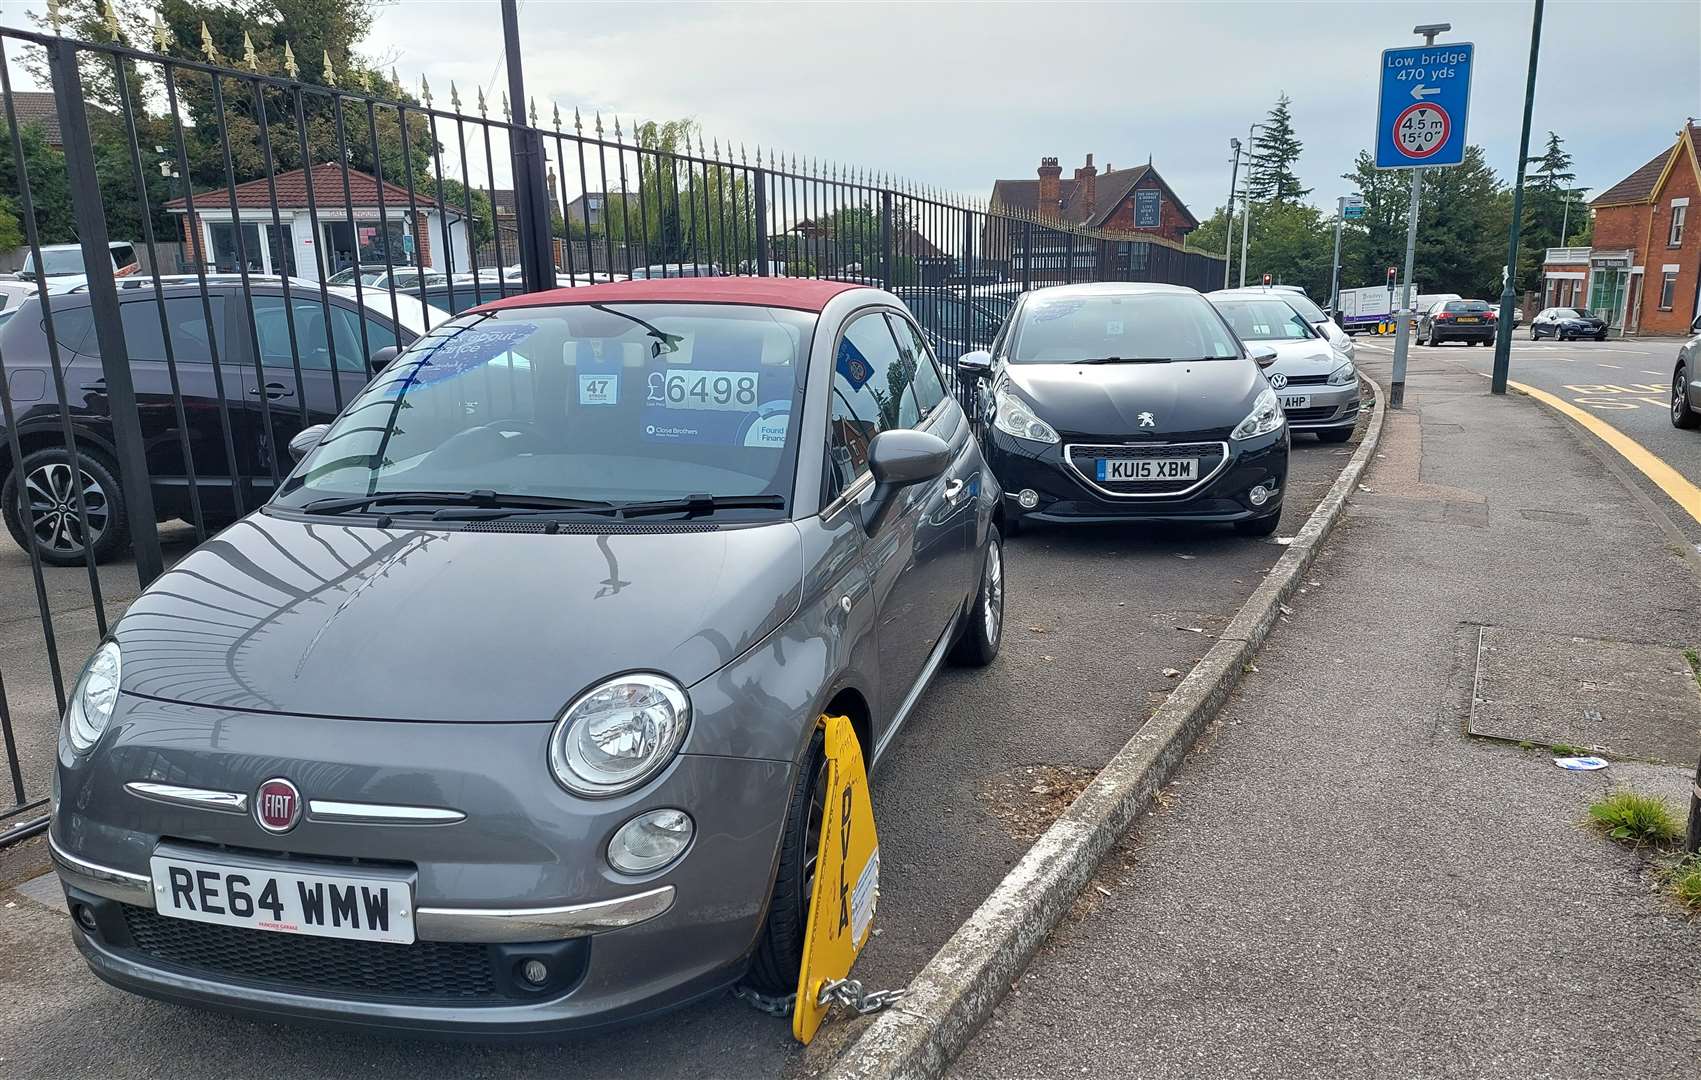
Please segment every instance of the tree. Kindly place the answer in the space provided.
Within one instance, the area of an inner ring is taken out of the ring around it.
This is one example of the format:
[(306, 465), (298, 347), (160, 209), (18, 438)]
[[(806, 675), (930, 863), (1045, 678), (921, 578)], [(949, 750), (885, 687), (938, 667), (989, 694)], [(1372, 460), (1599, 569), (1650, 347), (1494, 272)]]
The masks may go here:
[(8, 251), (23, 244), (25, 239), (17, 209), (8, 196), (0, 195), (0, 251)]
[[(19, 133), (32, 210), (41, 244), (69, 242), (76, 240), (68, 175), (62, 153), (48, 144), (38, 124), (24, 124)], [(19, 175), (10, 147), (10, 125), (0, 125), (0, 134), (8, 146), (0, 152), (0, 192), (11, 200), (11, 211), (23, 231), (22, 214), (24, 178)]]
[[(1574, 229), (1593, 232), (1588, 210), (1583, 200), (1588, 188), (1573, 186), (1572, 158), (1563, 148), (1564, 140), (1549, 130), (1544, 151), (1526, 160), (1533, 167), (1526, 179), (1523, 228), (1532, 253), (1550, 246), (1569, 246)], [(1539, 259), (1533, 265), (1521, 258), (1521, 283), (1527, 288), (1539, 287)]]
[(1303, 144), (1294, 133), (1290, 109), (1291, 100), (1284, 92), (1268, 114), (1263, 130), (1256, 138), (1249, 155), (1247, 184), (1253, 202), (1274, 200), (1296, 204), (1312, 190), (1302, 187), (1293, 169), (1303, 150)]
[(603, 226), (612, 239), (642, 248), (640, 258), (649, 263), (676, 262), (714, 262), (734, 266), (754, 258), (754, 193), (750, 190), (744, 170), (703, 161), (697, 124), (690, 118), (664, 122), (647, 121), (637, 125), (634, 134), (639, 147), (636, 197), (628, 196), (623, 207), (615, 199), (606, 206)]

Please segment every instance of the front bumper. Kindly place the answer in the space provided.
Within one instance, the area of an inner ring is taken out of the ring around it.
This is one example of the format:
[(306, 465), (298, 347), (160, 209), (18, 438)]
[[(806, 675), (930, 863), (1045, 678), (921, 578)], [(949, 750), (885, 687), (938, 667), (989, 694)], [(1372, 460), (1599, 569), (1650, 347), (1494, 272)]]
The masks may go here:
[[(545, 1035), (635, 1019), (721, 989), (742, 977), (765, 915), (792, 776), (789, 762), (684, 754), (636, 794), (592, 802), (571, 797), (550, 779), (543, 753), (551, 724), (412, 724), (250, 714), (123, 697), (105, 741), (89, 758), (62, 756), (50, 848), (73, 909), (75, 940), (96, 975), (124, 989), (176, 1002), (260, 1015), (438, 1034)], [(417, 941), (403, 946), (196, 923), (155, 913), (148, 859), (157, 850), (243, 864), (262, 861), (359, 873), (354, 864), (379, 864), (410, 881)], [(124, 784), (142, 780), (190, 790), (250, 791), (271, 776), (293, 777), (310, 808), (293, 831), (278, 836), (262, 830), (252, 815), (136, 797)], [(612, 870), (604, 854), (614, 830), (637, 813), (663, 807), (684, 808), (696, 821), (695, 841), (680, 860), (657, 874), (634, 878)], [(446, 824), (355, 823), (334, 814), (316, 817), (313, 803), (450, 807), (465, 816)], [(544, 959), (553, 974), (541, 988), (525, 985), (514, 973), (530, 958)]]
[[(1227, 459), (1210, 478), (1186, 494), (1117, 497), (1095, 487), (1064, 458), (1069, 444), (1110, 443), (1113, 439), (1069, 440), (1062, 444), (1036, 444), (990, 427), (983, 445), (992, 468), (1004, 491), (1006, 511), (1025, 520), (1061, 523), (1111, 523), (1135, 521), (1226, 523), (1279, 514), (1287, 472), (1290, 441), (1286, 425), (1280, 431), (1245, 442), (1229, 442)], [(1261, 506), (1252, 504), (1249, 491), (1260, 484), (1276, 493)], [(1039, 500), (1032, 509), (1020, 506), (1021, 493), (1031, 489)], [(1177, 443), (1217, 442), (1221, 439), (1178, 437), (1169, 441)], [(1132, 445), (1158, 446), (1164, 443), (1152, 440)]]
[(1361, 400), (1359, 388), (1356, 379), (1350, 386), (1330, 386), (1326, 384), (1289, 384), (1277, 392), (1278, 397), (1291, 399), (1294, 395), (1306, 395), (1309, 399), (1308, 407), (1285, 410), (1288, 426), (1295, 431), (1314, 431), (1320, 429), (1350, 427), (1357, 423)]

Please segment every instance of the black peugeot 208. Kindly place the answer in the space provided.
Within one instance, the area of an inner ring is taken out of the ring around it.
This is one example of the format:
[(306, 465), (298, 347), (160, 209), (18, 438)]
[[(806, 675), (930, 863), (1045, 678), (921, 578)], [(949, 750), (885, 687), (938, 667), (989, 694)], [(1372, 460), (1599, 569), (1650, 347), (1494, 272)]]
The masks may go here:
[(1279, 523), (1291, 441), (1281, 408), (1261, 369), (1275, 358), (1273, 350), (1243, 344), (1204, 298), (1192, 289), (1158, 284), (1103, 283), (1045, 288), (1026, 294), (989, 350), (962, 355), (958, 371), (980, 387), (983, 449), (1005, 492), (1010, 521), (1076, 522), (1181, 521), (1229, 523), (1246, 535), (1270, 535)]

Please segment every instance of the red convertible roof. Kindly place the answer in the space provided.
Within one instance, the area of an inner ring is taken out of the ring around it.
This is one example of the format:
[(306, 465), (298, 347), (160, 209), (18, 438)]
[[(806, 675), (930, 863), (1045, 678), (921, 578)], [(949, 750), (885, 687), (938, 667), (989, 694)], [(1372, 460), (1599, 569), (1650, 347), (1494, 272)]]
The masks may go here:
[(863, 286), (830, 280), (742, 277), (645, 279), (556, 289), (507, 297), (472, 308), (473, 313), (520, 307), (622, 302), (697, 302), (779, 307), (818, 312), (835, 296)]

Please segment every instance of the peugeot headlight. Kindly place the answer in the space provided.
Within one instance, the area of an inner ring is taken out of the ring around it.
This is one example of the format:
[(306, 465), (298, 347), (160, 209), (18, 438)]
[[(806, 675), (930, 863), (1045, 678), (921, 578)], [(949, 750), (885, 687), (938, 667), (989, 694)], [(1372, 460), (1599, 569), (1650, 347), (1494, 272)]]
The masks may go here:
[(552, 733), (549, 746), (550, 767), (557, 781), (574, 794), (594, 798), (618, 795), (640, 786), (673, 759), (683, 742), (690, 718), (690, 704), (684, 690), (672, 680), (658, 674), (632, 674), (611, 679), (577, 698), (565, 710)]
[(1281, 428), (1286, 420), (1273, 390), (1267, 387), (1258, 394), (1251, 411), (1230, 433), (1231, 439), (1242, 440), (1270, 433)]
[(1036, 416), (1028, 405), (1002, 385), (994, 389), (994, 426), (999, 430), (1016, 437), (1043, 443), (1059, 443), (1058, 433), (1047, 423)]
[(1343, 386), (1352, 385), (1356, 380), (1356, 372), (1353, 363), (1349, 362), (1339, 367), (1330, 374), (1326, 384), (1333, 386)]
[(74, 688), (66, 710), (64, 728), (67, 741), (76, 754), (86, 753), (100, 740), (112, 715), (117, 699), (121, 675), (121, 657), (118, 644), (109, 641), (101, 646), (90, 659)]

